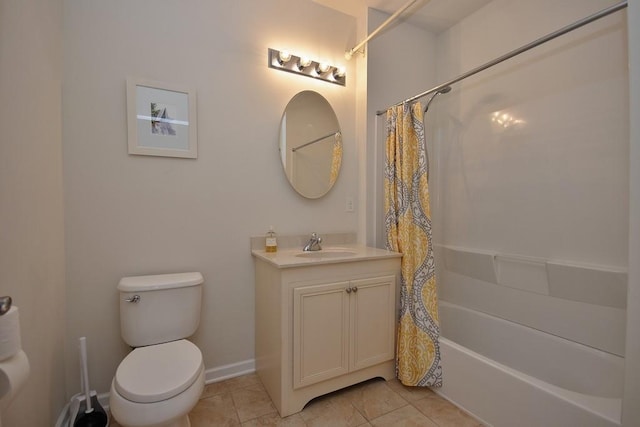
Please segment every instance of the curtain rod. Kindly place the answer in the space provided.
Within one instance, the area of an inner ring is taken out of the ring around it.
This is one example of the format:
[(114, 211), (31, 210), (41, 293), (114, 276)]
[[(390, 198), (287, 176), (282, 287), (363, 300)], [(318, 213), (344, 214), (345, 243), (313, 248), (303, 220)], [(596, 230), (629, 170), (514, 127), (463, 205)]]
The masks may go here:
[(471, 70), (433, 88), (392, 105), (383, 110), (378, 110), (375, 115), (382, 115), (390, 108), (414, 101), (432, 93), (437, 92), (449, 86), (475, 74), (531, 49), (558, 37), (583, 26), (627, 7), (627, 0), (616, 4), (575, 22), (525, 45)]
[(334, 136), (334, 137), (339, 134), (339, 131), (335, 132), (333, 132), (326, 135), (318, 138), (311, 141), (298, 146), (291, 149), (292, 152), (294, 152), (309, 145), (319, 142), (329, 137)]
[(407, 9), (419, 0), (411, 0), (394, 13), (363, 40), (354, 47), (346, 52), (345, 53), (345, 59), (350, 60), (355, 52), (356, 52), (362, 47), (370, 40), (374, 37), (384, 28), (391, 22), (394, 20)]

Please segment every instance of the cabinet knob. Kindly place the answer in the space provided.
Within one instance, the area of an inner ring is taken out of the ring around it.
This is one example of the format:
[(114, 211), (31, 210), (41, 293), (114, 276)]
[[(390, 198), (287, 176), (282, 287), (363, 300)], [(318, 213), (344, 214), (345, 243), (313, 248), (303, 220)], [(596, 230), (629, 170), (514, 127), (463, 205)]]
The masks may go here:
[(350, 287), (346, 289), (347, 294), (348, 293), (351, 293), (352, 291), (352, 287), (351, 289)]
[(352, 290), (354, 293), (358, 291), (358, 289), (355, 285), (352, 289)]

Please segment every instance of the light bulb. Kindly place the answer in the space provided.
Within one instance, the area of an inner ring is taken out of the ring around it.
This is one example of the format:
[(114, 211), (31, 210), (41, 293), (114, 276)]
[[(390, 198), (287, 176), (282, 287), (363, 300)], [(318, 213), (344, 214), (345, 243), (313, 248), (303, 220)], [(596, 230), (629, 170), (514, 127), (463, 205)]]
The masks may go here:
[(327, 72), (328, 72), (331, 67), (331, 66), (325, 63), (319, 63), (317, 67), (316, 68), (316, 72), (319, 74), (323, 74)]
[(341, 78), (345, 76), (346, 72), (346, 71), (345, 67), (336, 67), (333, 72), (334, 79), (335, 78)]
[(278, 54), (278, 62), (282, 65), (288, 62), (291, 58), (291, 54), (287, 51), (280, 51)]
[(298, 67), (301, 71), (302, 70), (310, 65), (311, 65), (312, 61), (307, 57), (300, 57), (298, 61)]

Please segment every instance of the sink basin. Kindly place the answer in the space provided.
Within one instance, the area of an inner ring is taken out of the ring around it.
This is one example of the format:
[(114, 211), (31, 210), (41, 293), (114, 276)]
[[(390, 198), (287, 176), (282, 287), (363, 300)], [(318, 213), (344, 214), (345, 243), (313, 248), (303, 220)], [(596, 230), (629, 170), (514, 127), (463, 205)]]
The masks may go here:
[(323, 259), (342, 258), (354, 256), (356, 255), (356, 252), (348, 249), (340, 248), (330, 248), (317, 251), (302, 252), (295, 255), (297, 257), (315, 259)]

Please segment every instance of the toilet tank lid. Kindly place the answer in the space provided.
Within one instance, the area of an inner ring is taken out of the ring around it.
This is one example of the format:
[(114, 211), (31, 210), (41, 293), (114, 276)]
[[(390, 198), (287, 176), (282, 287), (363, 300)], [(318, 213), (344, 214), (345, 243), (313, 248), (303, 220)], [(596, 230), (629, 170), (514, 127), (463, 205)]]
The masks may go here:
[(125, 277), (121, 279), (117, 287), (118, 291), (129, 292), (140, 292), (183, 287), (195, 286), (203, 283), (204, 279), (200, 272), (189, 272), (182, 273), (140, 276)]

